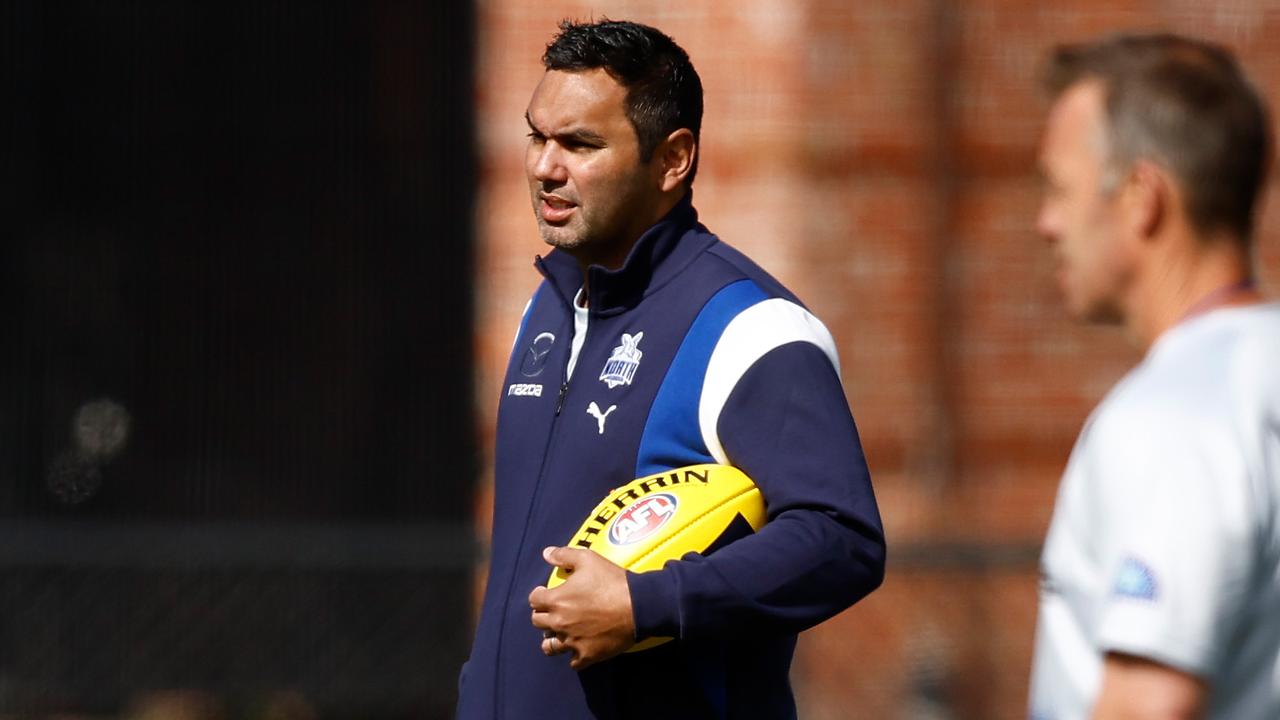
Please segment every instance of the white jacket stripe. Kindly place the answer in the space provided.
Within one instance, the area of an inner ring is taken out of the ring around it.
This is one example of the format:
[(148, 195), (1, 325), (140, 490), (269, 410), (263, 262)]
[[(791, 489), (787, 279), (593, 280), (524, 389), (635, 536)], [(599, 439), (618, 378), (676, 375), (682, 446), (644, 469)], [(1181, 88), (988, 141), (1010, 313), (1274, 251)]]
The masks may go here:
[(699, 421), (702, 437), (710, 454), (721, 464), (729, 462), (718, 436), (717, 426), (720, 415), (731, 393), (745, 373), (764, 355), (783, 345), (795, 342), (809, 342), (821, 349), (828, 356), (839, 377), (840, 367), (834, 340), (822, 322), (798, 304), (781, 297), (762, 301), (741, 312), (727, 325), (712, 353), (708, 363), (699, 406)]

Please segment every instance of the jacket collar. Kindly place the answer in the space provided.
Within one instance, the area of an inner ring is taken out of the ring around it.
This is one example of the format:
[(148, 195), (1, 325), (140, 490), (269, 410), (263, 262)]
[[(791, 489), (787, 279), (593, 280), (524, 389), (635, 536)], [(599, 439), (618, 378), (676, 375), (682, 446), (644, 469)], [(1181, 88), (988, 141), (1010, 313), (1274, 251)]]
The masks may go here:
[[(640, 237), (630, 251), (623, 265), (615, 271), (596, 265), (589, 266), (589, 304), (592, 314), (601, 315), (617, 314), (633, 307), (649, 292), (661, 286), (681, 270), (704, 249), (717, 241), (697, 220), (690, 190), (667, 214)], [(538, 269), (551, 283), (565, 302), (570, 304), (582, 284), (582, 274), (576, 259), (559, 249), (554, 249), (544, 258), (540, 256), (534, 261)]]

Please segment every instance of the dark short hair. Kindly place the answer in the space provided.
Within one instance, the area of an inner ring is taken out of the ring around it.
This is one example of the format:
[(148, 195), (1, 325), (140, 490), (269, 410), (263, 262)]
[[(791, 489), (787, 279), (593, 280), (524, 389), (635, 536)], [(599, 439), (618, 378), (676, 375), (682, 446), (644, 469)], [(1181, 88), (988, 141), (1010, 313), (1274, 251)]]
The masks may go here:
[[(690, 129), (695, 140), (699, 140), (703, 106), (703, 97), (701, 81), (686, 52), (668, 36), (653, 27), (631, 22), (603, 19), (597, 22), (579, 23), (566, 19), (559, 24), (560, 31), (549, 44), (542, 58), (545, 70), (580, 71), (602, 68), (626, 89), (626, 114), (637, 135), (641, 157), (650, 160), (658, 145), (671, 133), (682, 128)], [(687, 179), (691, 183), (697, 169), (697, 154)]]
[(1271, 140), (1266, 107), (1229, 51), (1218, 45), (1169, 34), (1120, 34), (1092, 43), (1059, 46), (1052, 54), (1043, 83), (1054, 99), (1079, 81), (1100, 80), (1105, 96), (1111, 169), (1125, 171), (1139, 158), (1150, 159), (1168, 168), (1178, 179), (1186, 196), (1189, 219), (1200, 234), (1225, 229), (1246, 245), (1251, 241), (1255, 204), (1270, 164)]

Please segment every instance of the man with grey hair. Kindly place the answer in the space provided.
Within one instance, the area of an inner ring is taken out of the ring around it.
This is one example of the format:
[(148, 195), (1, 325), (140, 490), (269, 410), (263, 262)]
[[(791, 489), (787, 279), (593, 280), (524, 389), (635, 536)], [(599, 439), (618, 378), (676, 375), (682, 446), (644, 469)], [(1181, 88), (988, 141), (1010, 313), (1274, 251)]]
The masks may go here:
[(1255, 284), (1251, 258), (1255, 205), (1270, 162), (1269, 122), (1262, 103), (1227, 50), (1210, 44), (1168, 35), (1128, 36), (1060, 48), (1053, 54), (1046, 83), (1053, 102), (1039, 155), (1046, 187), (1037, 224), (1058, 259), (1058, 279), (1068, 310), (1078, 320), (1121, 324), (1146, 356), (1098, 406), (1082, 431), (1063, 478), (1043, 558), (1043, 575), (1030, 704), (1032, 718), (1280, 718), (1280, 304), (1264, 302)]

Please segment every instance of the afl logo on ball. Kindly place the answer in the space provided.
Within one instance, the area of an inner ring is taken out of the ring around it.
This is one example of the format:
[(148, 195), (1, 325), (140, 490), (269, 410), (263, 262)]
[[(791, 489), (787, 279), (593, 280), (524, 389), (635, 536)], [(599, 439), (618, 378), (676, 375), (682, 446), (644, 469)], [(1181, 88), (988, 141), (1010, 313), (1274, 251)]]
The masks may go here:
[(678, 501), (674, 495), (667, 493), (660, 493), (642, 499), (632, 504), (619, 514), (610, 527), (608, 536), (611, 543), (617, 545), (625, 545), (639, 542), (651, 536), (664, 526), (676, 512)]

